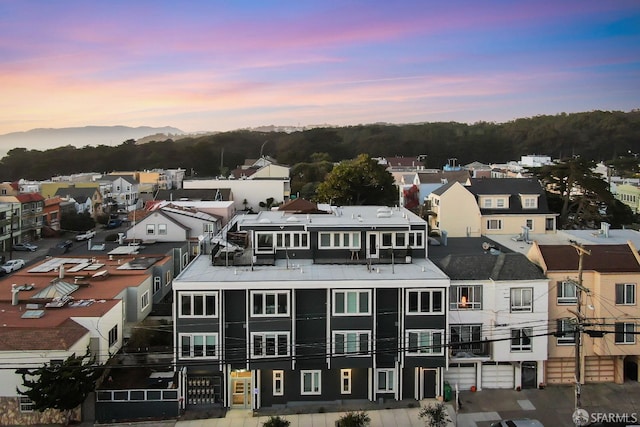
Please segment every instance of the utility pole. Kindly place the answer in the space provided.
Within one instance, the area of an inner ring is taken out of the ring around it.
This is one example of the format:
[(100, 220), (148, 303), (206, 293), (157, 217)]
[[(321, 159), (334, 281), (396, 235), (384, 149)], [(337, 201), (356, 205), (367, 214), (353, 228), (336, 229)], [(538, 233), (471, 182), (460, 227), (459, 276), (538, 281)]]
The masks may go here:
[[(582, 306), (581, 301), (582, 291), (587, 289), (582, 286), (583, 278), (583, 258), (585, 254), (590, 256), (591, 252), (588, 250), (584, 249), (582, 245), (572, 242), (571, 246), (577, 250), (579, 256), (578, 273), (578, 281), (576, 284), (577, 310), (576, 314), (577, 320), (574, 331), (575, 347), (575, 411), (581, 410), (581, 383), (582, 369), (581, 340), (584, 327), (583, 316), (581, 310)], [(577, 426), (582, 425), (576, 423)]]

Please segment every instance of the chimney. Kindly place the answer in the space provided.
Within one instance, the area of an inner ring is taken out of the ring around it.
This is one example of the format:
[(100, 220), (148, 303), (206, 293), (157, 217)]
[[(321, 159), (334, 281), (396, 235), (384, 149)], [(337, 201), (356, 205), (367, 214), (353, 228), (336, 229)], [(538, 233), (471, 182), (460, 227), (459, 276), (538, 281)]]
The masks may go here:
[(604, 237), (607, 238), (609, 237), (609, 232), (610, 224), (606, 222), (601, 222), (601, 231)]
[(59, 268), (59, 279), (64, 279), (65, 275), (64, 266), (64, 264), (61, 264)]
[(19, 303), (19, 295), (18, 295), (20, 290), (17, 286), (16, 284), (12, 284), (11, 293), (12, 291), (12, 304), (13, 306), (17, 306)]

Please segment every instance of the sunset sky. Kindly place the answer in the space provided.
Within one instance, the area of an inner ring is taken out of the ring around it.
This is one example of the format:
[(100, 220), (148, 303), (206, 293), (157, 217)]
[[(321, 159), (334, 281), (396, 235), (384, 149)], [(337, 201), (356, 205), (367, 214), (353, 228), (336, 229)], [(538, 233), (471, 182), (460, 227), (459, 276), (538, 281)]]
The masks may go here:
[(479, 121), (505, 122), (519, 117), (596, 110), (628, 110), (640, 108), (640, 0), (468, 1), (212, 1), (95, 1), (1, 0), (0, 5), (0, 134), (37, 128), (54, 128), (93, 125), (174, 126), (188, 132), (224, 130), (265, 125), (351, 125), (376, 122), (406, 123), (444, 121), (474, 122)]

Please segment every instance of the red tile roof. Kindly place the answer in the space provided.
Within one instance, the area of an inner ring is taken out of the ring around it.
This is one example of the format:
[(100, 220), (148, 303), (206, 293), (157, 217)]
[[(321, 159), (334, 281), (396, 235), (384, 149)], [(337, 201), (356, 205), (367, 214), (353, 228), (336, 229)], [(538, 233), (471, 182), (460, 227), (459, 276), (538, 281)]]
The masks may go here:
[(37, 201), (44, 201), (45, 199), (43, 196), (38, 193), (23, 193), (15, 196), (21, 203), (25, 203)]
[[(622, 245), (585, 245), (584, 249), (591, 251), (591, 255), (584, 255), (583, 260), (583, 270), (588, 270), (600, 272), (640, 272), (640, 265), (629, 245)], [(540, 245), (539, 248), (545, 263), (549, 271), (558, 271), (563, 270), (574, 271), (578, 271), (579, 258), (578, 251), (573, 247), (569, 245)]]
[(90, 331), (71, 319), (67, 319), (62, 324), (55, 328), (47, 327), (35, 327), (31, 328), (17, 327), (4, 327), (0, 329), (0, 351), (18, 351), (41, 350), (68, 350)]

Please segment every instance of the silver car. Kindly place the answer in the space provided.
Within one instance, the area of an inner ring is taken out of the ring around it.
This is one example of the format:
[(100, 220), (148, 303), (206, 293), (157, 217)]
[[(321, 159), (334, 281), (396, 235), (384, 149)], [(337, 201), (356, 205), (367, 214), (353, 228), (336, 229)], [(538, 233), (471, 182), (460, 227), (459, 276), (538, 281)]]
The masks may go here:
[(39, 247), (30, 243), (18, 243), (13, 245), (13, 250), (16, 251), (36, 251)]

